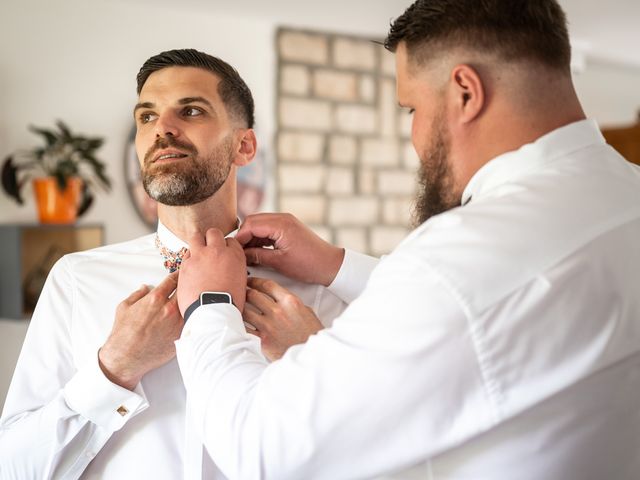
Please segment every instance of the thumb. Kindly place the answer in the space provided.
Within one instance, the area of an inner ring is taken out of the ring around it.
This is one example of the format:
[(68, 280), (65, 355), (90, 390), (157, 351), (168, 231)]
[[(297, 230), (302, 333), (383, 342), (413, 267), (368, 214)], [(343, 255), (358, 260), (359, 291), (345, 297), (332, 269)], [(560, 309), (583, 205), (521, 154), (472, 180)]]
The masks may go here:
[(282, 257), (282, 251), (275, 249), (256, 247), (258, 248), (245, 248), (244, 252), (247, 260), (247, 264), (255, 266), (259, 265), (269, 267), (276, 269), (279, 265)]
[(161, 283), (157, 285), (154, 289), (164, 297), (168, 298), (175, 289), (176, 289), (178, 280), (179, 271), (171, 273), (164, 278)]
[(138, 289), (131, 293), (123, 302), (128, 305), (133, 305), (142, 298), (150, 291), (150, 287), (146, 285), (141, 285)]

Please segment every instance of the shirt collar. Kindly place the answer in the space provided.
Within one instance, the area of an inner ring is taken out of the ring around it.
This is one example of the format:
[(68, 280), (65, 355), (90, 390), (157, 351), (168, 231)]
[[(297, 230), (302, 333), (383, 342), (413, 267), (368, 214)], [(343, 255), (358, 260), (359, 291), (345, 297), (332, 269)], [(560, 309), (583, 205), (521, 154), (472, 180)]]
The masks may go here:
[[(162, 244), (168, 249), (174, 252), (178, 252), (182, 247), (188, 247), (187, 243), (182, 240), (178, 237), (172, 232), (159, 220), (157, 230), (157, 234)], [(230, 237), (234, 238), (237, 233), (239, 228), (237, 228), (226, 235), (225, 236), (226, 238)], [(240, 224), (240, 219), (238, 218), (237, 226), (241, 225)]]
[(496, 186), (506, 183), (529, 171), (537, 168), (569, 153), (594, 145), (605, 144), (606, 142), (594, 120), (584, 119), (559, 128), (544, 135), (532, 143), (524, 145), (517, 150), (505, 153), (494, 158), (480, 168), (473, 176), (464, 190), (461, 201), (462, 206), (468, 203), (473, 199), (479, 198)]

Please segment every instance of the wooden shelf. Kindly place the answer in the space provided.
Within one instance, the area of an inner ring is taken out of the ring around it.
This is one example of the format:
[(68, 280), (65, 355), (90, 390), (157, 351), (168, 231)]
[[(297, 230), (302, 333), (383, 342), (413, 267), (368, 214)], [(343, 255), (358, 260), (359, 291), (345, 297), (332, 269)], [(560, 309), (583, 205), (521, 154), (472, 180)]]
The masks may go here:
[(629, 161), (633, 163), (640, 164), (640, 114), (639, 116), (638, 123), (626, 127), (608, 128), (603, 128), (602, 132), (607, 142)]
[(32, 313), (47, 276), (54, 263), (65, 254), (97, 247), (104, 244), (104, 227), (98, 224), (76, 225), (0, 224), (0, 242), (2, 265), (0, 272), (0, 318), (28, 318)]

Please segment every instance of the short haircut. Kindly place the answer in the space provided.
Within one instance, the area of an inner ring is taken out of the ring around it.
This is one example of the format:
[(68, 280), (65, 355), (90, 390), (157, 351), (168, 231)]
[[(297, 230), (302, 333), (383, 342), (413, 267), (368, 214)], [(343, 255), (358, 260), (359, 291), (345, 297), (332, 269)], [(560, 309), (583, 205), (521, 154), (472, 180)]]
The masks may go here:
[(478, 51), (496, 54), (504, 61), (529, 60), (566, 73), (570, 73), (571, 50), (565, 13), (556, 0), (417, 0), (398, 18), (393, 22), (384, 44), (388, 50), (395, 52), (399, 43), (405, 41), (411, 60), (422, 64), (429, 56), (429, 47), (447, 48), (460, 47)]
[(234, 118), (243, 121), (248, 129), (254, 127), (254, 101), (250, 90), (237, 71), (227, 63), (218, 58), (194, 49), (177, 49), (163, 52), (148, 59), (142, 66), (137, 76), (137, 91), (139, 95), (146, 81), (151, 74), (162, 69), (175, 66), (200, 68), (211, 72), (221, 78), (218, 87), (218, 92), (230, 115)]

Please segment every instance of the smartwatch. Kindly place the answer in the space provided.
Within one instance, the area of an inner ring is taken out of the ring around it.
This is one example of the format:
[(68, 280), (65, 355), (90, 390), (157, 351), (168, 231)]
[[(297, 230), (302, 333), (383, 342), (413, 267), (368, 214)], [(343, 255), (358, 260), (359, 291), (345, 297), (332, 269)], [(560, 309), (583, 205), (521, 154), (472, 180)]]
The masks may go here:
[(217, 292), (205, 291), (200, 294), (199, 298), (190, 305), (186, 310), (184, 316), (184, 321), (186, 322), (190, 315), (201, 305), (214, 304), (224, 303), (229, 304), (233, 304), (231, 294), (224, 292)]

